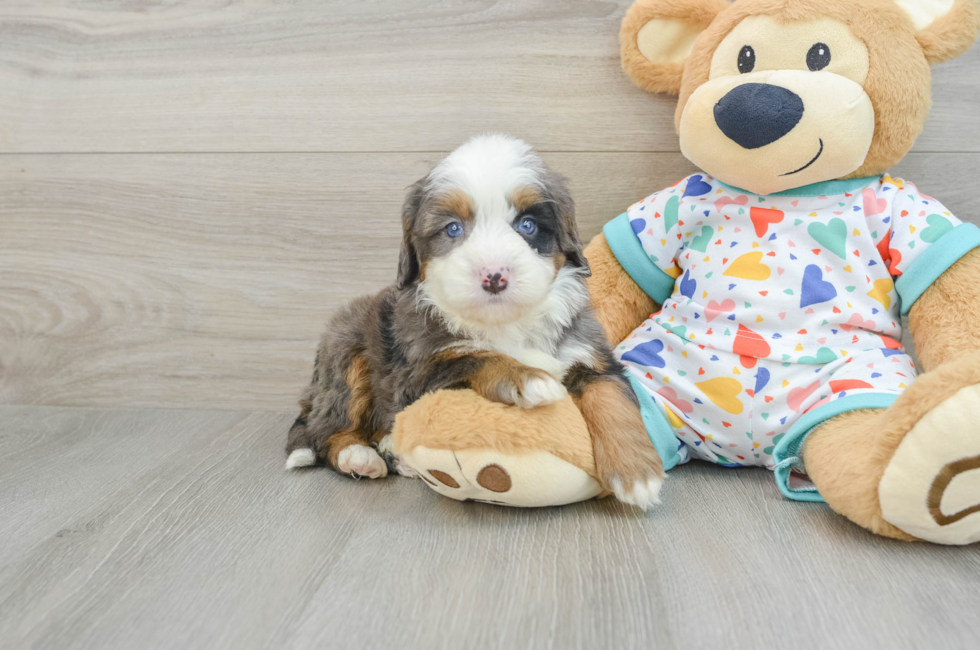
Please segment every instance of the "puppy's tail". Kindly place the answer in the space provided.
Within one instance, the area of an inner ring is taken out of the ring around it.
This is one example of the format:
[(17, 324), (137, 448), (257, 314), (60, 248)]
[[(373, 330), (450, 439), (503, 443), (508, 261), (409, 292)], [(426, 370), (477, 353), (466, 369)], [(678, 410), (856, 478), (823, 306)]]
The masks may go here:
[(316, 454), (314, 450), (314, 441), (307, 428), (307, 416), (309, 411), (303, 404), (303, 410), (293, 424), (289, 432), (286, 449), (287, 457), (286, 466), (287, 470), (311, 466), (315, 465), (317, 461)]

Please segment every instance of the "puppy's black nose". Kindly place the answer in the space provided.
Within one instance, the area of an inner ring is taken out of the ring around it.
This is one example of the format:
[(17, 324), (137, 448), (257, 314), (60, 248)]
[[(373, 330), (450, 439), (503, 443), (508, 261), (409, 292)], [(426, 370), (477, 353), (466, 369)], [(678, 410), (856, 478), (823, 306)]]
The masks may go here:
[(804, 110), (803, 100), (790, 90), (777, 85), (756, 83), (747, 83), (734, 88), (722, 97), (714, 107), (714, 117), (719, 129), (729, 138), (744, 148), (749, 149), (758, 148), (776, 141), (791, 131), (801, 120)]
[(482, 284), (482, 288), (486, 291), (492, 294), (497, 294), (507, 289), (508, 281), (507, 277), (500, 272), (488, 272), (483, 275)]

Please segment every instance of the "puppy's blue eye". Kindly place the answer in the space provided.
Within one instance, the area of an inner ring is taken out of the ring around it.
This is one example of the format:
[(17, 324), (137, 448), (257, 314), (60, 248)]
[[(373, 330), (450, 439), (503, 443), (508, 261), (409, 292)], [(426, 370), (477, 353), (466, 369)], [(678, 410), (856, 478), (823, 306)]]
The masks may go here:
[(532, 235), (536, 232), (537, 228), (535, 221), (531, 218), (525, 217), (520, 222), (518, 229), (521, 233), (528, 236)]
[(458, 237), (462, 235), (464, 231), (461, 225), (457, 222), (451, 222), (446, 228), (446, 232), (450, 238), (454, 238)]

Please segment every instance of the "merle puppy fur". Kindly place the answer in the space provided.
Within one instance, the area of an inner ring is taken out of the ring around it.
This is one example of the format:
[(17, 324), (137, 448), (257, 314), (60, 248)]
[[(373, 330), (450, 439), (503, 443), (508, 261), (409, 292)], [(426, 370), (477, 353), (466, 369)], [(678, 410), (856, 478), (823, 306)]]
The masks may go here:
[(402, 211), (403, 240), (396, 283), (375, 295), (356, 299), (332, 318), (318, 347), (311, 384), (301, 401), (301, 412), (290, 430), (286, 449), (289, 468), (322, 463), (348, 475), (377, 478), (391, 471), (412, 474), (391, 452), (390, 434), (397, 414), (429, 391), (469, 388), (488, 399), (530, 409), (571, 395), (582, 412), (592, 436), (600, 485), (626, 502), (642, 505), (655, 497), (662, 475), (661, 463), (645, 431), (635, 396), (590, 307), (586, 279), (590, 273), (574, 218), (574, 206), (564, 178), (547, 168), (525, 143), (502, 136), (482, 136), (469, 141), (411, 187)]

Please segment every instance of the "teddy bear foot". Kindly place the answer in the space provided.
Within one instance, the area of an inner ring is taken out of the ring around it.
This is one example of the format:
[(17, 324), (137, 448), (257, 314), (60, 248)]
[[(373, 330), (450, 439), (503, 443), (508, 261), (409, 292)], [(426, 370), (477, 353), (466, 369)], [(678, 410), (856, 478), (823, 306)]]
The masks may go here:
[(904, 540), (920, 540), (949, 545), (961, 545), (980, 541), (980, 353), (973, 353), (921, 375), (887, 410), (854, 411), (837, 416), (811, 433), (803, 448), (803, 460), (807, 473), (832, 509), (876, 533)]
[(980, 541), (980, 384), (964, 387), (926, 414), (905, 436), (886, 467), (878, 486), (880, 508), (883, 519), (916, 538), (942, 544), (959, 545)]
[(462, 501), (470, 500), (517, 507), (535, 507), (567, 504), (590, 499), (600, 494), (601, 490), (597, 481), (583, 470), (552, 454), (539, 450), (511, 455), (487, 449), (446, 450), (417, 446), (401, 454), (403, 463), (413, 468), (430, 487), (443, 496)]

